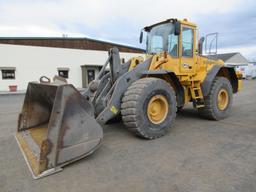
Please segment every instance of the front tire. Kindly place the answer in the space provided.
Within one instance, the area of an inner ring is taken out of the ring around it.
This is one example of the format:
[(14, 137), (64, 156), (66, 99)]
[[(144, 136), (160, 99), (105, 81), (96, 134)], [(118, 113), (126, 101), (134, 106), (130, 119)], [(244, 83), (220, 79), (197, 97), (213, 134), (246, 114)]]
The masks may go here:
[(220, 120), (225, 118), (230, 114), (232, 105), (233, 96), (233, 92), (232, 87), (229, 80), (227, 78), (223, 77), (216, 77), (212, 85), (209, 95), (204, 98), (205, 103), (205, 107), (201, 108), (198, 109), (200, 115), (205, 118), (207, 119), (216, 120)]
[(126, 91), (122, 100), (121, 109), (122, 119), (125, 125), (129, 130), (143, 138), (149, 139), (153, 139), (158, 138), (166, 134), (168, 130), (173, 123), (176, 116), (176, 100), (175, 93), (173, 89), (168, 83), (161, 79), (155, 78), (143, 78), (133, 83)]

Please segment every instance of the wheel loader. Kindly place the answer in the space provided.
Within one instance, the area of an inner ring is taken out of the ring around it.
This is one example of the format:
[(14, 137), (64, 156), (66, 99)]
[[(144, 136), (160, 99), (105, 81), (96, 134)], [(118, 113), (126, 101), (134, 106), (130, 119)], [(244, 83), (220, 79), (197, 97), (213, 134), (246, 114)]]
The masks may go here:
[(41, 78), (39, 82), (29, 82), (22, 110), (19, 116), (16, 138), (30, 170), (34, 178), (38, 178), (52, 174), (61, 170), (65, 165), (92, 154), (102, 144), (103, 134), (102, 125), (117, 117), (121, 116), (123, 122), (129, 131), (140, 137), (147, 139), (155, 139), (165, 135), (173, 124), (177, 111), (191, 102), (202, 117), (213, 120), (220, 120), (227, 117), (230, 113), (231, 109), (233, 94), (238, 92), (241, 86), (241, 82), (238, 78), (234, 68), (226, 67), (223, 61), (203, 56), (203, 47), (204, 37), (197, 41), (197, 29), (196, 25), (186, 20), (170, 19), (145, 27), (140, 35), (140, 42), (143, 38), (143, 34), (147, 33), (146, 50), (146, 58), (139, 57), (131, 58), (128, 62), (121, 64), (118, 48), (109, 49), (109, 57), (95, 80), (91, 82), (87, 90), (81, 93), (76, 88), (59, 77), (54, 78), (53, 83), (45, 77)]

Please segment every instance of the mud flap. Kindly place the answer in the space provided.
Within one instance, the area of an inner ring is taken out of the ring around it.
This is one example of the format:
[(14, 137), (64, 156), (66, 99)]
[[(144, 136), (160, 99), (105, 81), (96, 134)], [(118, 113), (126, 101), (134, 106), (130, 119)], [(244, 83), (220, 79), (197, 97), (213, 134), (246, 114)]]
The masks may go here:
[(42, 83), (36, 83), (29, 83), (26, 94), (22, 110), (19, 117), (18, 124), (18, 130), (16, 134), (17, 141), (34, 178), (38, 178), (60, 171), (63, 166), (77, 160), (89, 155), (97, 149), (101, 143), (103, 136), (103, 132), (101, 127), (94, 118), (94, 109), (91, 103), (76, 90), (72, 85), (66, 84)]

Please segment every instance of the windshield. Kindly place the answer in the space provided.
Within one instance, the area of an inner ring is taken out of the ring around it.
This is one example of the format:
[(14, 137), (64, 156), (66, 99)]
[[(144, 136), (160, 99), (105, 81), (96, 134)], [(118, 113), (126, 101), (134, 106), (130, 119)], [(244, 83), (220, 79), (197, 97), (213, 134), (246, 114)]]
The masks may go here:
[(166, 23), (154, 27), (148, 32), (147, 43), (147, 52), (150, 54), (158, 53), (163, 51), (167, 51), (171, 56), (177, 57), (178, 49), (178, 36), (175, 36), (174, 33), (174, 25), (171, 23)]

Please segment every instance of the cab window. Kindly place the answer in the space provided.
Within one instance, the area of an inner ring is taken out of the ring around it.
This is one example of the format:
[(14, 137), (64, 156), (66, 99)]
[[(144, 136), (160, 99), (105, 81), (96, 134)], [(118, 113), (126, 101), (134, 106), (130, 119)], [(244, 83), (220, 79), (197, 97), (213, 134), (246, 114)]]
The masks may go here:
[(168, 53), (173, 57), (178, 57), (178, 36), (177, 36), (172, 33), (173, 34), (169, 34), (168, 39)]
[(185, 57), (193, 57), (193, 29), (189, 28), (183, 27), (182, 32), (182, 56)]
[(162, 36), (158, 36), (156, 35), (152, 37), (151, 50), (152, 53), (157, 53), (163, 51), (163, 45), (164, 47), (163, 42), (163, 38)]

